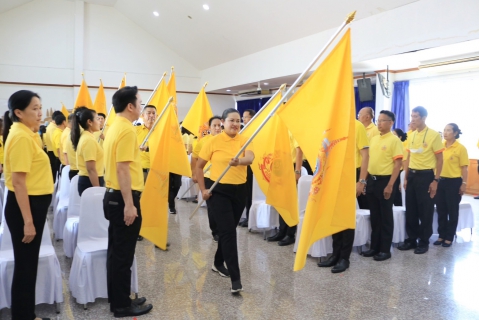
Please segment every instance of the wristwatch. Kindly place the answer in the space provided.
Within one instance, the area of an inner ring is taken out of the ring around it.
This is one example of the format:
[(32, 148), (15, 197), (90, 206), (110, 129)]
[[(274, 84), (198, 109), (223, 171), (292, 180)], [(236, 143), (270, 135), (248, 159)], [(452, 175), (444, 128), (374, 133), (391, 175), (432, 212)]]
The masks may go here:
[(360, 179), (359, 182), (365, 185), (367, 185), (367, 181), (364, 179)]
[(434, 181), (438, 182), (440, 180), (435, 178), (434, 177)]
[(301, 174), (301, 172), (297, 170), (293, 171), (296, 173), (294, 174)]

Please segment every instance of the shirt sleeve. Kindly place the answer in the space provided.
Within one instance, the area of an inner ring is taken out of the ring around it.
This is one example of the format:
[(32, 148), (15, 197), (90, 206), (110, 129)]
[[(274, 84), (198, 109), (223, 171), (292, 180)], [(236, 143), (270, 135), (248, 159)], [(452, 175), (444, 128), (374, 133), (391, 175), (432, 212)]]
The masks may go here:
[(62, 131), (55, 131), (53, 137), (53, 147), (56, 149), (54, 150), (59, 149), (60, 149), (61, 132)]
[(436, 154), (440, 153), (444, 151), (444, 146), (442, 142), (441, 138), (439, 134), (437, 134), (437, 135), (434, 139), (432, 143), (432, 149), (435, 154)]
[(194, 149), (193, 148), (192, 157), (194, 158), (198, 158), (199, 156), (200, 151), (201, 151), (204, 144), (204, 139), (206, 138), (202, 138), (196, 145)]
[(34, 147), (29, 139), (25, 137), (20, 137), (18, 140), (11, 144), (11, 146), (6, 154), (10, 163), (12, 173), (13, 172), (20, 172), (29, 173), (32, 165), (34, 153), (35, 152)]
[(393, 148), (393, 159), (396, 160), (404, 157), (404, 151), (402, 143), (399, 139), (395, 139), (394, 141), (395, 141)]
[(357, 149), (360, 150), (364, 149), (368, 147), (369, 147), (369, 141), (367, 135), (366, 130), (363, 125), (359, 126), (360, 125), (357, 126), (358, 130), (356, 130), (357, 135), (356, 139)]
[(213, 153), (213, 140), (215, 139), (209, 139), (209, 140), (205, 142), (199, 154), (199, 158), (200, 158), (206, 161), (210, 161)]
[(83, 145), (82, 151), (84, 160), (85, 162), (88, 161), (97, 161), (97, 142), (92, 139), (87, 139)]
[(117, 143), (116, 156), (116, 162), (133, 162), (135, 159), (135, 148), (138, 148), (137, 138), (133, 130), (129, 130), (119, 139)]
[(68, 142), (70, 138), (70, 135), (66, 135), (68, 136), (63, 140), (62, 145), (62, 149), (63, 153), (67, 153), (68, 147)]
[(461, 149), (459, 162), (461, 167), (464, 166), (468, 166), (469, 164), (469, 159), (467, 150), (464, 146), (460, 146), (462, 147)]

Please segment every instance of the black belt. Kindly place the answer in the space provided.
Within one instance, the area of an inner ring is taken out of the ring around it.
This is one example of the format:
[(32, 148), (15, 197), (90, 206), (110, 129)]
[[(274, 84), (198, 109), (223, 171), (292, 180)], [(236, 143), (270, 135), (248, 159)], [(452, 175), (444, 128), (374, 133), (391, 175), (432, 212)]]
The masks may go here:
[(409, 172), (417, 174), (426, 173), (430, 173), (434, 171), (433, 169), (427, 169), (421, 170), (413, 169), (409, 169)]
[(462, 177), (453, 177), (455, 178), (447, 177), (440, 177), (439, 180), (445, 180), (458, 179), (462, 179)]
[(143, 168), (143, 172), (146, 173), (148, 173), (149, 169)]
[(390, 179), (391, 175), (369, 175), (369, 179), (370, 178), (373, 180), (377, 180)]
[[(111, 189), (113, 188), (108, 188), (107, 187), (106, 192), (110, 193), (114, 193), (121, 194), (121, 190)], [(142, 192), (134, 190), (132, 190), (132, 194), (134, 195), (141, 196)]]

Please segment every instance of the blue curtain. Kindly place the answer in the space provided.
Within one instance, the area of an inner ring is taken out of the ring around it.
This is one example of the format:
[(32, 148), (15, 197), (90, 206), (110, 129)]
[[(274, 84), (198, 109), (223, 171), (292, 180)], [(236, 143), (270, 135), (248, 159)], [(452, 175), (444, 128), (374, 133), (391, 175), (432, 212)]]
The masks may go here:
[(371, 107), (375, 113), (376, 109), (376, 86), (375, 84), (371, 86), (372, 88), (373, 96), (373, 100), (370, 101), (360, 102), (359, 95), (358, 87), (354, 87), (355, 97), (356, 114), (355, 116), (357, 119), (357, 114), (360, 112), (358, 111), (364, 107)]
[(242, 117), (244, 110), (249, 109), (251, 109), (255, 111), (255, 112), (259, 111), (270, 98), (268, 97), (266, 98), (261, 98), (245, 100), (237, 101), (237, 109), (240, 113)]
[(392, 100), (392, 106), (391, 111), (396, 115), (396, 121), (394, 127), (401, 129), (406, 133), (409, 122), (409, 81), (395, 81), (394, 84)]

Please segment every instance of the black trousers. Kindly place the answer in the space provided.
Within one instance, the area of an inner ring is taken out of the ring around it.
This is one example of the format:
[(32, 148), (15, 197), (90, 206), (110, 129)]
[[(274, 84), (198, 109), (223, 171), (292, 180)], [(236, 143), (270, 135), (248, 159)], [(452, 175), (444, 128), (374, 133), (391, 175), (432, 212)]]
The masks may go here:
[(247, 171), (246, 190), (246, 200), (245, 204), (246, 208), (246, 219), (249, 219), (249, 212), (252, 205), (253, 182), (253, 174), (252, 170), (249, 165), (248, 167), (247, 165)]
[(280, 214), (279, 216), (279, 225), (280, 223), (279, 229), (279, 233), (284, 236), (289, 236), (294, 238), (296, 233), (297, 227), (298, 226), (291, 226), (293, 227), (288, 226)]
[(11, 234), (15, 264), (14, 265), (13, 277), (11, 293), (11, 309), (12, 319), (26, 320), (32, 320), (36, 318), (35, 311), (35, 292), (39, 254), (42, 236), (49, 206), (53, 195), (29, 196), (30, 207), (36, 234), (32, 242), (26, 244), (22, 242), (24, 235), (24, 221), (14, 192), (8, 191), (5, 207), (5, 219)]
[(438, 215), (438, 228), (439, 238), (444, 239), (449, 241), (453, 241), (457, 228), (459, 213), (459, 204), (462, 197), (459, 193), (460, 188), (462, 184), (462, 178), (440, 178), (435, 198)]
[(373, 180), (372, 176), (369, 176), (367, 184), (366, 193), (370, 209), (371, 233), (371, 244), (370, 249), (380, 252), (386, 253), (390, 252), (392, 241), (394, 228), (393, 211), (393, 206), (395, 191), (394, 187), (390, 198), (386, 200), (384, 197), (384, 191), (390, 180), (390, 176), (382, 177), (377, 180)]
[(402, 172), (402, 170), (400, 170), (400, 172), (394, 184), (393, 191), (394, 189), (394, 206), (401, 206), (406, 205), (402, 203), (402, 192), (404, 192), (404, 190), (402, 188), (404, 186), (401, 186), (401, 191), (400, 189), (400, 186), (401, 182), (400, 175)]
[(51, 169), (52, 174), (54, 183), (56, 182), (56, 178), (58, 171), (60, 167), (60, 162), (58, 158), (55, 155), (53, 151), (47, 151), (47, 155), (48, 155), (50, 161)]
[(236, 228), (238, 224), (245, 206), (246, 188), (245, 184), (236, 185), (219, 183), (213, 191), (210, 201), (210, 205), (213, 217), (217, 227), (219, 237), (218, 246), (214, 260), (214, 265), (221, 265), (225, 262), (229, 272), (232, 282), (240, 280), (240, 274), (238, 258), (237, 239)]
[(73, 177), (79, 173), (79, 170), (70, 170), (69, 173), (69, 177), (70, 181), (71, 181)]
[[(78, 183), (78, 187), (79, 195), (81, 196), (84, 191), (89, 188), (93, 187), (93, 185), (92, 185), (89, 177), (87, 176), (79, 176)], [(99, 179), (99, 184), (100, 186), (104, 186), (104, 177), (100, 176), (102, 177), (98, 177)]]
[[(207, 209), (209, 224), (212, 234), (213, 237), (218, 234), (217, 226), (214, 218), (212, 210), (210, 209), (211, 203), (210, 205), (211, 198), (207, 200), (206, 201), (207, 205)], [(212, 180), (208, 178), (204, 178), (205, 184), (206, 189), (209, 189), (213, 185), (213, 181)]]
[(175, 200), (182, 184), (181, 179), (181, 175), (178, 175), (173, 173), (169, 173), (169, 186), (168, 201), (170, 210), (175, 210)]
[(415, 243), (419, 237), (419, 246), (429, 246), (429, 239), (432, 234), (432, 226), (434, 210), (434, 199), (431, 199), (429, 192), (429, 187), (434, 179), (434, 173), (432, 169), (420, 171), (410, 169), (407, 178), (406, 201), (406, 231), (409, 237), (404, 242)]
[(140, 203), (140, 196), (135, 190), (133, 193), (133, 201), (136, 208), (138, 216), (130, 226), (126, 226), (124, 220), (124, 212), (125, 204), (122, 196), (120, 192), (111, 193), (106, 191), (103, 203), (105, 218), (109, 220), (108, 237), (107, 262), (107, 286), (109, 302), (112, 309), (129, 307), (131, 303), (130, 295), (131, 291), (131, 268), (134, 258), (136, 245), (142, 222)]
[(308, 175), (313, 175), (313, 172), (311, 167), (308, 161), (307, 160), (303, 160), (302, 166), (305, 167), (306, 171), (307, 169)]

